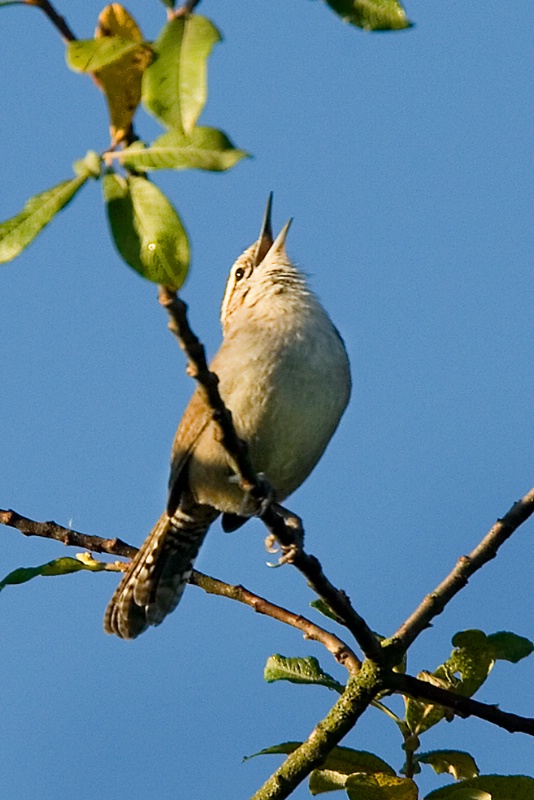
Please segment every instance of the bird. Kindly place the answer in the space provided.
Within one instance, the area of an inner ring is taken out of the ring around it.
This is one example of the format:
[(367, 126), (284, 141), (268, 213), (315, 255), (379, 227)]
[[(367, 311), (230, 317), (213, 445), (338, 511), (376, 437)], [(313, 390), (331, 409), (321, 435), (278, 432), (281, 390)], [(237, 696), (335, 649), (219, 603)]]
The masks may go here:
[[(237, 435), (247, 443), (252, 466), (269, 481), (274, 501), (282, 502), (304, 482), (319, 460), (336, 429), (352, 394), (350, 366), (344, 342), (316, 294), (311, 290), (306, 274), (291, 261), (285, 249), (291, 218), (274, 239), (271, 225), (272, 192), (268, 200), (258, 240), (244, 251), (231, 268), (221, 306), (222, 343), (209, 368), (218, 376), (220, 394), (231, 414)], [(250, 505), (231, 467), (210, 408), (203, 393), (196, 388), (179, 424), (172, 447), (167, 507), (126, 570), (105, 612), (104, 630), (125, 639), (134, 639), (149, 627), (159, 625), (178, 604), (193, 569), (193, 564), (211, 524), (222, 514), (222, 528), (227, 531), (235, 530), (251, 516)]]

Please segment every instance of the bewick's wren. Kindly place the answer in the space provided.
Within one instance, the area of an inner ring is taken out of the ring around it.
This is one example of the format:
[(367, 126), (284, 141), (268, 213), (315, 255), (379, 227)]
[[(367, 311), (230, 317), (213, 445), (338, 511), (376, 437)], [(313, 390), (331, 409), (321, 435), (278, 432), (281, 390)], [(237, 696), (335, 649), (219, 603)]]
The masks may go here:
[[(219, 389), (224, 402), (231, 411), (237, 434), (247, 442), (253, 467), (270, 481), (277, 501), (283, 500), (305, 480), (323, 453), (348, 403), (351, 386), (349, 364), (343, 341), (316, 296), (309, 289), (304, 274), (291, 263), (284, 248), (289, 222), (273, 242), (270, 219), (272, 202), (269, 198), (259, 240), (241, 255), (231, 269), (221, 309), (223, 342), (210, 367), (220, 377)], [(192, 396), (177, 431), (172, 448), (168, 505), (127, 570), (108, 606), (104, 622), (105, 630), (124, 638), (135, 638), (150, 625), (157, 625), (176, 607), (192, 570), (193, 562), (211, 523), (223, 512), (223, 528), (233, 530), (243, 522), (244, 494), (234, 479), (213, 418), (213, 413), (198, 389)]]

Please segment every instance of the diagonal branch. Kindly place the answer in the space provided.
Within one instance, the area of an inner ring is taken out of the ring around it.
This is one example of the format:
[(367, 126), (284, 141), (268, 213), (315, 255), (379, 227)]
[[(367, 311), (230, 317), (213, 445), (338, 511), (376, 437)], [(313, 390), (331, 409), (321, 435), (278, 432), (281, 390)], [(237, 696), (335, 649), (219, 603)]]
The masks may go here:
[(485, 564), (496, 556), (500, 547), (515, 531), (522, 524), (534, 513), (534, 487), (522, 499), (516, 502), (504, 517), (496, 522), (479, 544), (469, 555), (461, 557), (452, 571), (422, 602), (412, 614), (401, 626), (391, 639), (389, 647), (401, 653), (405, 652), (421, 632), (428, 627), (432, 619), (441, 613), (449, 602), (468, 582), (469, 578)]
[(106, 553), (131, 558), (135, 555), (138, 549), (117, 538), (109, 539), (83, 534), (62, 526), (52, 521), (38, 522), (21, 515), (14, 511), (0, 509), (0, 524), (12, 527), (16, 529), (25, 536), (37, 536), (51, 539), (61, 542), (65, 545), (78, 547), (96, 553)]
[(270, 532), (280, 544), (284, 554), (280, 562), (293, 564), (305, 577), (311, 588), (325, 601), (341, 622), (353, 635), (366, 657), (380, 663), (384, 661), (384, 653), (377, 637), (364, 620), (355, 610), (345, 592), (335, 587), (325, 575), (320, 562), (315, 556), (307, 554), (302, 545), (304, 534), (301, 518), (276, 504), (270, 504), (259, 516)]
[(205, 592), (228, 598), (246, 604), (258, 613), (263, 614), (296, 628), (304, 633), (304, 638), (320, 642), (334, 657), (341, 664), (346, 667), (351, 674), (357, 674), (362, 664), (352, 650), (338, 637), (322, 628), (301, 615), (295, 614), (251, 592), (241, 585), (230, 585), (201, 573), (194, 571), (190, 581), (194, 585), (200, 586)]
[(386, 681), (389, 687), (403, 694), (408, 695), (418, 700), (422, 699), (450, 709), (459, 716), (464, 718), (474, 716), (494, 724), (510, 732), (521, 732), (534, 736), (534, 719), (499, 710), (497, 705), (486, 704), (455, 693), (409, 675), (392, 672), (388, 677)]
[(284, 800), (291, 795), (295, 788), (315, 769), (321, 766), (330, 752), (356, 724), (358, 720), (374, 699), (376, 694), (384, 687), (378, 666), (367, 660), (362, 666), (362, 670), (358, 676), (350, 678), (343, 693), (324, 719), (319, 722), (306, 741), (290, 754), (282, 764), (253, 796), (250, 800)]
[(178, 341), (187, 358), (187, 374), (196, 380), (202, 391), (209, 406), (213, 411), (213, 418), (221, 430), (221, 442), (230, 457), (232, 469), (238, 477), (243, 491), (248, 492), (260, 503), (266, 496), (264, 488), (260, 483), (250, 460), (246, 443), (237, 436), (230, 412), (222, 400), (218, 387), (219, 380), (216, 374), (209, 370), (204, 347), (189, 325), (187, 314), (187, 305), (171, 290), (163, 286), (159, 286), (159, 301), (169, 315), (169, 328)]

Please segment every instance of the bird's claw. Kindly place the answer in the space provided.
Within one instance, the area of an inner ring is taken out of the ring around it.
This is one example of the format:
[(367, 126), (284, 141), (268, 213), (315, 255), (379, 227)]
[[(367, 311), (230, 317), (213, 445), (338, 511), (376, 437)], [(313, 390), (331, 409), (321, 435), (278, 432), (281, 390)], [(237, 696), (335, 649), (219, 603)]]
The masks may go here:
[(277, 562), (278, 563), (267, 562), (267, 566), (271, 568), (277, 568), (289, 563), (293, 563), (294, 560), (299, 550), (299, 546), (296, 544), (292, 544), (288, 546), (277, 545), (273, 545), (274, 540), (274, 536), (268, 536), (265, 541), (265, 545), (268, 552), (274, 553), (279, 551), (281, 554)]

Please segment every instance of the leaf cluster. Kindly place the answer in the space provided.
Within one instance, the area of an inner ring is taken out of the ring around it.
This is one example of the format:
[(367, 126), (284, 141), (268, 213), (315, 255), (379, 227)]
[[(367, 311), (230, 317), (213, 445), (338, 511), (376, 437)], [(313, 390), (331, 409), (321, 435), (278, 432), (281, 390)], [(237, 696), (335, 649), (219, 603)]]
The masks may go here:
[[(375, 754), (338, 746), (331, 751), (320, 767), (310, 774), (309, 787), (312, 795), (344, 789), (349, 800), (418, 800), (419, 794), (414, 778), (421, 770), (421, 765), (428, 765), (438, 774), (444, 773), (453, 777), (456, 782), (430, 793), (425, 799), (446, 798), (453, 800), (508, 800), (512, 797), (529, 800), (534, 796), (534, 778), (523, 776), (503, 776), (481, 775), (472, 754), (454, 749), (420, 751), (420, 737), (439, 722), (452, 720), (453, 713), (442, 706), (405, 696), (405, 715), (401, 718), (384, 703), (384, 698), (375, 700), (373, 705), (395, 723), (401, 735), (405, 761), (399, 772)], [(454, 648), (450, 656), (432, 672), (420, 672), (418, 678), (463, 696), (471, 697), (487, 679), (496, 661), (502, 660), (515, 663), (532, 654), (534, 645), (527, 639), (510, 632), (499, 632), (488, 635), (479, 630), (466, 630), (457, 633), (452, 640)], [(263, 678), (268, 682), (286, 681), (296, 684), (314, 684), (342, 693), (346, 688), (322, 669), (317, 658), (286, 657), (276, 654), (267, 659)], [(254, 755), (290, 754), (296, 751), (302, 742), (286, 742), (263, 749)], [(311, 604), (322, 611), (322, 604), (315, 601)], [(325, 615), (333, 618), (326, 609)]]
[[(103, 177), (103, 193), (113, 241), (122, 259), (145, 279), (176, 289), (181, 287), (189, 271), (190, 245), (183, 221), (171, 202), (147, 177), (148, 172), (166, 169), (177, 170), (196, 169), (218, 172), (229, 170), (247, 155), (220, 129), (197, 125), (207, 99), (207, 61), (213, 46), (223, 38), (211, 20), (192, 13), (194, 2), (173, 13), (174, 0), (162, 0), (168, 10), (168, 19), (154, 43), (146, 41), (137, 23), (121, 4), (113, 3), (105, 7), (99, 16), (94, 38), (78, 40), (48, 1), (32, 0), (31, 5), (41, 8), (58, 27), (66, 41), (66, 63), (73, 71), (90, 76), (105, 95), (109, 113), (111, 145), (109, 150), (101, 154), (91, 151), (74, 165), (75, 176), (31, 197), (20, 213), (0, 224), (0, 263), (5, 263), (17, 257), (75, 196), (90, 178), (97, 180)], [(327, 0), (328, 5), (344, 20), (366, 30), (397, 30), (412, 26), (398, 0)], [(140, 140), (134, 130), (134, 119), (140, 105), (162, 125), (164, 133), (148, 144)], [(4, 0), (0, 6), (25, 4), (25, 0)]]
[[(92, 151), (74, 164), (75, 176), (31, 198), (20, 213), (0, 225), (0, 264), (13, 259), (30, 244), (45, 226), (70, 202), (89, 179), (102, 180), (103, 192), (112, 238), (124, 261), (146, 279), (176, 289), (182, 285), (189, 269), (190, 247), (184, 224), (170, 200), (147, 176), (148, 171), (196, 169), (218, 172), (230, 169), (248, 154), (236, 148), (226, 134), (215, 128), (196, 125), (207, 99), (207, 60), (214, 45), (222, 38), (213, 23), (198, 15), (185, 15), (168, 20), (154, 43), (146, 42), (136, 22), (120, 4), (115, 3), (102, 10), (94, 39), (68, 41), (66, 48), (66, 63), (73, 71), (90, 76), (105, 95), (109, 111), (111, 142), (110, 149), (100, 155)], [(134, 131), (133, 120), (140, 106), (157, 119), (165, 132), (149, 144), (140, 141)]]

